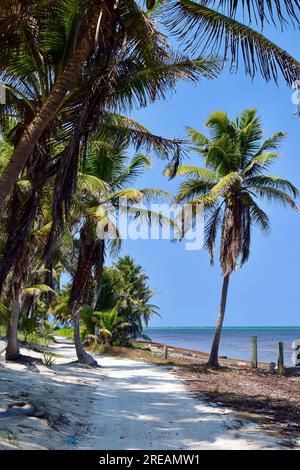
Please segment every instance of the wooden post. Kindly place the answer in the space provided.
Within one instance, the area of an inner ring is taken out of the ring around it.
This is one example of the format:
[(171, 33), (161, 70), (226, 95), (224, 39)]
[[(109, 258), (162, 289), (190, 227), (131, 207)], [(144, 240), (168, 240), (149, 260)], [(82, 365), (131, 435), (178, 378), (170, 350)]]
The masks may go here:
[(284, 364), (284, 346), (283, 342), (279, 342), (278, 345), (278, 373), (282, 375), (284, 375), (285, 371)]
[(164, 346), (163, 349), (163, 357), (164, 359), (168, 359), (168, 350), (167, 346)]
[(253, 336), (251, 339), (251, 367), (255, 369), (257, 368), (258, 364), (257, 344), (257, 336)]

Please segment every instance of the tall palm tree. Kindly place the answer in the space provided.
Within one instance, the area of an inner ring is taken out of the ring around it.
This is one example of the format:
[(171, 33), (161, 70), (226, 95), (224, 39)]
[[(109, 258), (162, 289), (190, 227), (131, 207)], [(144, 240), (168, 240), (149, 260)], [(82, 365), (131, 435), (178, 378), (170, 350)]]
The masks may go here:
[[(236, 0), (207, 0), (200, 2), (188, 0), (149, 0), (145, 1), (125, 0), (74, 0), (71, 4), (73, 8), (72, 24), (73, 38), (72, 44), (61, 63), (61, 72), (57, 77), (48, 97), (27, 127), (0, 179), (0, 207), (11, 190), (44, 130), (54, 118), (63, 101), (71, 90), (87, 64), (93, 63), (101, 78), (97, 85), (98, 97), (103, 93), (103, 82), (109, 83), (111, 73), (118, 63), (118, 53), (127, 44), (140, 51), (148, 52), (149, 57), (162, 55), (162, 36), (153, 23), (151, 14), (147, 15), (143, 9), (145, 3), (150, 10), (159, 5), (154, 13), (160, 16), (173, 36), (185, 42), (190, 51), (200, 46), (207, 51), (220, 52), (222, 45), (224, 60), (231, 52), (233, 70), (237, 67), (239, 56), (242, 56), (247, 74), (254, 76), (258, 68), (266, 80), (277, 79), (278, 72), (282, 73), (288, 84), (299, 78), (300, 65), (295, 59), (251, 27), (254, 22), (261, 29), (269, 19), (274, 24), (285, 25), (288, 20), (299, 25), (299, 1), (285, 0), (273, 3), (268, 0), (255, 1), (247, 0), (240, 5)], [(6, 59), (13, 49), (17, 54), (20, 41), (17, 33), (23, 22), (43, 28), (41, 18), (47, 26), (45, 20), (49, 15), (53, 20), (53, 8), (64, 8), (71, 3), (66, 0), (47, 2), (22, 2), (14, 0), (10, 2), (5, 1), (0, 11), (0, 25), (1, 39), (0, 44), (4, 49)], [(238, 22), (238, 13), (244, 15), (245, 23)], [(2, 70), (6, 70), (4, 60)], [(44, 28), (43, 33), (49, 34)], [(34, 42), (41, 39), (34, 38)]]
[(299, 194), (298, 189), (289, 181), (280, 177), (265, 174), (274, 160), (280, 157), (276, 149), (286, 135), (280, 131), (267, 140), (262, 141), (263, 133), (261, 122), (255, 110), (246, 110), (232, 122), (225, 112), (213, 112), (206, 123), (211, 133), (211, 139), (191, 128), (187, 131), (194, 150), (205, 159), (205, 168), (189, 165), (183, 165), (178, 168), (178, 175), (188, 176), (186, 180), (181, 184), (177, 197), (178, 201), (183, 202), (188, 201), (192, 206), (200, 205), (204, 207), (206, 220), (205, 233), (205, 246), (209, 252), (211, 263), (214, 264), (214, 254), (217, 235), (220, 229), (220, 262), (223, 278), (222, 292), (217, 324), (209, 358), (209, 365), (215, 367), (219, 365), (218, 354), (227, 298), (230, 276), (237, 267), (242, 265), (249, 259), (252, 227), (256, 225), (263, 232), (268, 232), (270, 224), (268, 216), (258, 204), (257, 200), (262, 199), (283, 204), (283, 206), (297, 210), (295, 199)]
[[(148, 200), (154, 197), (171, 197), (168, 192), (151, 188), (137, 189), (129, 186), (150, 166), (151, 159), (141, 153), (130, 159), (127, 154), (128, 142), (125, 138), (122, 143), (113, 141), (109, 142), (100, 140), (94, 140), (88, 143), (86, 155), (81, 174), (79, 174), (78, 189), (73, 206), (73, 216), (80, 229), (80, 236), (78, 257), (76, 271), (74, 272), (69, 302), (69, 306), (74, 326), (74, 339), (78, 360), (83, 363), (93, 366), (98, 364), (83, 348), (80, 337), (80, 313), (93, 291), (92, 308), (95, 308), (100, 293), (105, 255), (108, 249), (113, 253), (118, 251), (121, 242), (118, 230), (114, 225), (113, 211), (120, 212), (120, 198), (126, 198), (128, 205), (133, 208), (139, 201)], [(160, 224), (171, 222), (160, 214), (156, 214), (146, 209), (137, 206), (138, 218), (146, 220), (154, 220)], [(103, 227), (113, 228), (114, 238), (99, 238), (98, 223)]]

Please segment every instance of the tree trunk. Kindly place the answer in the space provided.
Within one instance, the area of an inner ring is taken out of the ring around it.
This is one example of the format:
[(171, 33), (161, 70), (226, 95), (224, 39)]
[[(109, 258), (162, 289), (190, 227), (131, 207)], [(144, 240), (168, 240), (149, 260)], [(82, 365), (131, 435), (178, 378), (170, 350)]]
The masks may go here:
[(74, 340), (77, 357), (79, 362), (86, 365), (93, 367), (98, 367), (98, 364), (96, 360), (84, 350), (81, 340), (80, 335), (80, 312), (81, 311), (77, 310), (73, 317), (74, 333)]
[(91, 22), (86, 35), (80, 42), (69, 63), (65, 70), (54, 86), (48, 98), (38, 114), (35, 117), (27, 128), (19, 143), (16, 147), (13, 154), (2, 175), (0, 181), (0, 207), (2, 207), (5, 200), (8, 195), (13, 188), (19, 175), (23, 169), (27, 160), (33, 152), (35, 146), (47, 126), (53, 119), (63, 100), (68, 92), (74, 84), (88, 55), (93, 47), (93, 40), (99, 16), (99, 11), (94, 16)]
[(96, 264), (95, 269), (96, 273), (95, 274), (95, 285), (93, 299), (92, 306), (95, 311), (100, 294), (102, 283), (103, 274), (104, 260), (104, 240), (99, 240), (96, 242), (95, 255), (96, 258), (95, 263)]
[[(96, 309), (98, 300), (100, 295), (102, 283), (103, 274), (104, 260), (104, 240), (98, 240), (97, 245), (98, 243), (97, 249), (96, 247), (97, 255), (96, 269), (95, 280), (95, 284), (93, 300), (92, 305), (93, 310), (95, 310)], [(99, 326), (95, 323), (94, 334), (95, 336), (99, 336)]]
[(228, 274), (224, 276), (222, 290), (220, 306), (215, 333), (212, 345), (209, 359), (208, 364), (211, 367), (219, 367), (218, 354), (219, 356), (219, 347), (222, 330), (225, 312), (228, 290), (230, 275)]
[(16, 360), (20, 357), (20, 353), (17, 336), (18, 328), (19, 318), (21, 307), (21, 300), (18, 294), (18, 298), (12, 303), (11, 310), (11, 316), (9, 321), (7, 325), (7, 344), (5, 357), (7, 361), (12, 361)]

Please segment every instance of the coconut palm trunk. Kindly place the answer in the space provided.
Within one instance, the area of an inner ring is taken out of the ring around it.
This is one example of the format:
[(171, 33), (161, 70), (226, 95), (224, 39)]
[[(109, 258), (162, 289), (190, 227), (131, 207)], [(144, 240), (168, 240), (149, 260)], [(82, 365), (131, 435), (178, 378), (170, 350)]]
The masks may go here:
[[(14, 151), (13, 155), (2, 174), (0, 181), (0, 207), (3, 207), (3, 203), (15, 184), (28, 159), (33, 152), (34, 148), (46, 127), (52, 120), (66, 95), (72, 87), (81, 70), (83, 65), (93, 46), (93, 39), (95, 36), (95, 32), (99, 17), (99, 9), (92, 19), (86, 33), (79, 43), (68, 65), (53, 88), (48, 98), (38, 114), (34, 118), (27, 128), (24, 134)], [(102, 8), (109, 12), (113, 8), (110, 1), (101, 4)]]
[(22, 302), (19, 293), (16, 298), (11, 305), (11, 314), (10, 319), (7, 325), (7, 343), (6, 352), (5, 356), (6, 360), (12, 361), (16, 360), (20, 357), (20, 353), (18, 341), (17, 336), (19, 319), (21, 308)]
[(96, 307), (100, 294), (102, 283), (103, 274), (104, 262), (104, 248), (105, 250), (104, 240), (98, 240), (97, 239), (95, 251), (96, 250), (95, 256), (97, 257), (96, 271), (95, 276), (95, 283), (93, 299), (92, 306), (95, 311)]
[(86, 352), (82, 345), (81, 339), (80, 336), (80, 310), (77, 310), (75, 314), (74, 312), (73, 318), (73, 322), (74, 342), (77, 356), (78, 360), (80, 363), (88, 365), (92, 367), (98, 367), (98, 364), (96, 360), (90, 355)]
[(23, 308), (24, 302), (26, 296), (24, 290), (28, 280), (29, 274), (32, 270), (33, 267), (31, 261), (35, 258), (36, 248), (31, 254), (31, 249), (32, 245), (26, 244), (19, 254), (12, 276), (10, 287), (6, 294), (7, 304), (9, 305), (9, 309), (11, 313), (9, 321), (8, 320), (6, 335), (7, 339), (6, 356), (5, 354), (6, 360), (19, 360), (20, 354), (17, 336), (20, 316)]
[(211, 349), (208, 365), (212, 367), (218, 367), (219, 365), (218, 354), (219, 356), (219, 348), (222, 330), (225, 313), (227, 298), (228, 290), (230, 275), (228, 274), (223, 277), (223, 281), (221, 299), (219, 311), (215, 333)]
[[(102, 283), (103, 274), (104, 262), (104, 240), (98, 240), (97, 243), (98, 258), (98, 262), (96, 268), (96, 275), (94, 293), (92, 305), (93, 310), (95, 310), (97, 305), (98, 300), (100, 295)], [(94, 334), (97, 336), (99, 335), (99, 328), (97, 324), (95, 324)]]
[(76, 272), (74, 276), (72, 286), (69, 304), (72, 314), (74, 333), (74, 340), (78, 361), (89, 366), (98, 366), (97, 362), (83, 348), (80, 335), (80, 311), (87, 302), (92, 286), (92, 270), (95, 265), (95, 257), (99, 240), (94, 240), (94, 226), (90, 221), (86, 221), (81, 230), (80, 237), (80, 247)]

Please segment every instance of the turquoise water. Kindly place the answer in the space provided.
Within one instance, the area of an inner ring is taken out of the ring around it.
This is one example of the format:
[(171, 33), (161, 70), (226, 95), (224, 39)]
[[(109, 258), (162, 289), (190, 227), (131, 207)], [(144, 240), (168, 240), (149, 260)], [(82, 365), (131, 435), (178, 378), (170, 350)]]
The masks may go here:
[[(300, 339), (300, 327), (224, 327), (222, 335), (220, 349), (220, 355), (233, 358), (250, 360), (250, 341), (252, 336), (258, 336), (258, 361), (277, 362), (277, 345), (280, 340), (284, 343), (285, 361), (287, 365), (292, 365), (292, 350), (291, 345), (294, 340)], [(209, 352), (214, 331), (214, 328), (204, 327), (166, 327), (164, 328), (148, 328), (144, 331), (152, 340), (173, 346)]]

